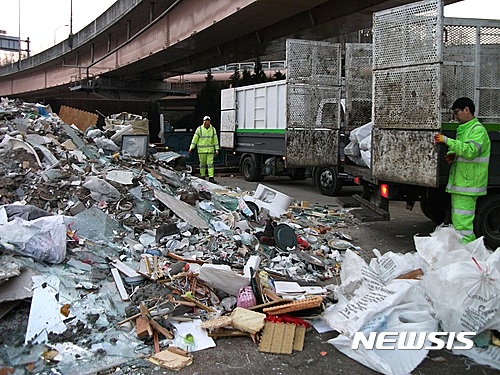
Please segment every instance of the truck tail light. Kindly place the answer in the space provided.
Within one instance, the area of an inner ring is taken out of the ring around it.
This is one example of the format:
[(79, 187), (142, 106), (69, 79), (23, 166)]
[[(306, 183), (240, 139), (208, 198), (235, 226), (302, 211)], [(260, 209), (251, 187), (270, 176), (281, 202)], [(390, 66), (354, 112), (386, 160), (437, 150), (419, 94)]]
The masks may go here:
[(358, 177), (354, 177), (354, 179), (353, 179), (355, 184), (360, 185), (361, 183), (360, 178)]
[(381, 184), (380, 187), (380, 193), (382, 197), (388, 199), (389, 195), (389, 186), (386, 184)]

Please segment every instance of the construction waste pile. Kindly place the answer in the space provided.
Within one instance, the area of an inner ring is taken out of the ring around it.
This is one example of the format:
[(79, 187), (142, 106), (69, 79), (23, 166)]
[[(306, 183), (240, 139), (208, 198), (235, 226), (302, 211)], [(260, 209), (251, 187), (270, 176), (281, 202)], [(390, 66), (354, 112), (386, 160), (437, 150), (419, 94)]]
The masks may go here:
[[(340, 351), (364, 365), (385, 374), (407, 374), (419, 365), (435, 343), (500, 370), (500, 259), (500, 253), (487, 250), (480, 239), (464, 247), (459, 244), (453, 228), (440, 227), (429, 237), (415, 237), (416, 252), (404, 254), (378, 253), (368, 263), (343, 229), (355, 222), (348, 210), (332, 207), (308, 206), (262, 184), (253, 193), (224, 187), (193, 177), (182, 156), (172, 152), (158, 152), (144, 141), (144, 119), (124, 113), (109, 119), (103, 129), (67, 124), (48, 107), (2, 98), (0, 105), (0, 285), (1, 373), (35, 373), (78, 374), (115, 373), (129, 362), (146, 361), (156, 368), (178, 371), (193, 364), (197, 352), (216, 347), (216, 339), (247, 336), (261, 353), (288, 354), (304, 350), (304, 339), (310, 330), (335, 330), (340, 334), (329, 342)], [(371, 338), (371, 333), (423, 332), (422, 346), (416, 343), (415, 349), (369, 350), (366, 345), (351, 349), (358, 331)], [(424, 334), (432, 332), (473, 332), (473, 347), (464, 351), (458, 347), (468, 344), (455, 335), (432, 341)], [(15, 313), (20, 301), (31, 301), (28, 316)]]

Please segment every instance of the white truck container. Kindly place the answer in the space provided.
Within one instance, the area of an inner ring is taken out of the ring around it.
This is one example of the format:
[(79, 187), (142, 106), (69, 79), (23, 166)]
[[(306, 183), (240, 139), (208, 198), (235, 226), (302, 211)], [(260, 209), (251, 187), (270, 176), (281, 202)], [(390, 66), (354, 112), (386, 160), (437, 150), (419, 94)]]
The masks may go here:
[(342, 108), (341, 103), (341, 44), (289, 39), (287, 43), (287, 80), (277, 81), (223, 90), (221, 94), (221, 126), (220, 139), (221, 147), (232, 150), (241, 154), (240, 164), (243, 175), (248, 181), (259, 181), (269, 175), (287, 175), (294, 179), (304, 179), (322, 168), (332, 172), (331, 179), (337, 180), (329, 194), (339, 191), (341, 186), (337, 179), (348, 176), (338, 172), (337, 168), (340, 157), (339, 143)]

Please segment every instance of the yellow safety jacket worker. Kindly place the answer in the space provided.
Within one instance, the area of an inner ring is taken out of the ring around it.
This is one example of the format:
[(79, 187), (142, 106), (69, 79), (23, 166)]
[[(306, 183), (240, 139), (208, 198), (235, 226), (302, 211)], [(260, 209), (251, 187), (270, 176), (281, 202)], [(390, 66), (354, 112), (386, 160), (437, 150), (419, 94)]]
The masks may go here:
[(456, 157), (451, 167), (448, 182), (446, 189), (447, 193), (475, 196), (486, 195), (488, 182), (488, 173), (491, 143), (486, 128), (475, 118), (465, 123), (458, 126), (456, 139), (447, 139), (446, 143), (449, 149), (448, 153), (455, 153)]
[(211, 153), (215, 153), (216, 150), (219, 150), (219, 146), (217, 134), (215, 129), (211, 124), (207, 129), (202, 123), (196, 130), (193, 136), (191, 144), (190, 149), (198, 148), (198, 153), (208, 154)]

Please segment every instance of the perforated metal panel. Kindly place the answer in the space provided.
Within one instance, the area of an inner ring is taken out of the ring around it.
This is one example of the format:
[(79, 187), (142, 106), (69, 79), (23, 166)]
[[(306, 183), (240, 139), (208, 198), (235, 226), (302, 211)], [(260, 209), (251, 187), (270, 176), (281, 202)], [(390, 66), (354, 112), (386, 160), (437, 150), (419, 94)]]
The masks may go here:
[(326, 42), (312, 41), (293, 39), (287, 39), (287, 54), (286, 58), (287, 66), (287, 82), (292, 83), (316, 84), (328, 86), (338, 86), (341, 82), (341, 45)]
[(374, 126), (372, 136), (372, 175), (374, 179), (434, 187), (438, 185), (437, 157), (432, 136), (441, 128), (442, 48), (442, 2), (438, 0), (428, 0), (373, 14), (374, 44), (373, 63), (374, 74), (373, 89), (373, 118)]
[(376, 179), (416, 185), (414, 184), (432, 187), (436, 186), (438, 161), (434, 139), (435, 131), (411, 131), (392, 129), (378, 129), (374, 128), (372, 134), (372, 172)]
[(220, 127), (221, 131), (233, 131), (233, 133), (236, 129), (236, 110), (227, 110), (221, 112), (221, 118)]
[(221, 90), (221, 110), (231, 110), (236, 108), (236, 89), (233, 88), (229, 89)]
[(354, 44), (346, 43), (345, 68), (345, 73), (346, 77), (345, 84), (346, 106), (346, 116), (344, 126), (345, 131), (349, 131), (370, 121), (371, 121), (372, 111), (372, 69), (373, 49), (372, 44), (358, 43)]
[(313, 167), (321, 165), (336, 165), (337, 163), (339, 130), (325, 129), (321, 130), (315, 129), (294, 129), (292, 130), (287, 130), (286, 137), (286, 147), (287, 151), (286, 164), (287, 167)]
[(424, 1), (375, 13), (373, 17), (374, 69), (412, 65), (418, 63), (436, 63), (441, 61), (441, 54), (440, 43), (442, 31), (442, 4), (440, 0)]
[(322, 165), (336, 164), (338, 160), (338, 136), (341, 120), (341, 44), (291, 39), (287, 41), (287, 84), (286, 107), (286, 167), (310, 167)]
[(374, 72), (374, 106), (373, 110), (375, 127), (387, 129), (440, 129), (441, 125), (440, 113), (441, 77), (440, 65), (436, 64), (388, 69)]
[(233, 132), (222, 132), (221, 130), (219, 138), (220, 146), (222, 148), (234, 148), (235, 144), (235, 133)]
[(341, 87), (323, 87), (315, 85), (310, 85), (288, 84), (287, 89), (287, 119), (286, 123), (287, 129), (300, 128), (308, 128), (310, 129), (317, 128), (340, 129), (340, 101)]
[(449, 121), (453, 119), (449, 109), (456, 98), (464, 96), (470, 97), (475, 101), (477, 117), (484, 123), (500, 123), (500, 21), (444, 18), (443, 48), (444, 66), (443, 64), (442, 115), (443, 121)]

